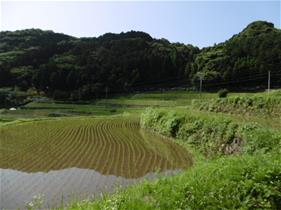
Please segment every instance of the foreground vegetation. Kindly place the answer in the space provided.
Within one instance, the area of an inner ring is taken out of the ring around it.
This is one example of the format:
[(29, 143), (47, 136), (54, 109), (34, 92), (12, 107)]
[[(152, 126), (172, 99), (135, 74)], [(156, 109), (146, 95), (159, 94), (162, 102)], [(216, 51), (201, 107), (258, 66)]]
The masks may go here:
[(211, 161), (201, 162), (187, 171), (173, 177), (163, 178), (153, 182), (149, 182), (138, 185), (110, 196), (106, 196), (95, 202), (86, 201), (75, 204), (68, 209), (116, 209), (125, 210), (129, 209), (142, 210), (169, 209), (173, 210), (180, 209), (280, 209), (281, 195), (281, 167), (280, 156), (276, 154), (259, 154), (254, 156), (244, 155), (246, 156), (239, 156), (225, 157)]

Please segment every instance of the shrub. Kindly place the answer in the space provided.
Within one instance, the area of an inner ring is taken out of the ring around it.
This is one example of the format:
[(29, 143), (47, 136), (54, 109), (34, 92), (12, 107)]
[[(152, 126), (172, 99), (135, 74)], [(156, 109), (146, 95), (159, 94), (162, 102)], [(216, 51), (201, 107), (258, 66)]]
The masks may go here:
[(191, 144), (206, 156), (209, 157), (214, 157), (219, 155), (234, 154), (239, 153), (252, 154), (259, 151), (268, 152), (276, 149), (281, 142), (280, 134), (267, 128), (265, 128), (255, 123), (245, 123), (243, 124), (236, 122), (229, 118), (213, 116), (205, 116), (203, 117), (194, 113), (184, 112), (167, 111), (154, 109), (148, 109), (141, 117), (141, 123), (142, 127), (151, 129), (163, 135), (180, 139), (185, 142)]
[(174, 113), (173, 113), (170, 115), (166, 117), (168, 118), (164, 120), (164, 127), (165, 125), (163, 132), (165, 134), (171, 137), (176, 137), (176, 133), (178, 132), (180, 125), (183, 119), (183, 117), (179, 116), (178, 116)]
[(227, 96), (229, 92), (227, 89), (222, 89), (218, 91), (218, 94), (219, 98), (223, 98), (227, 97)]
[(256, 96), (248, 97), (243, 97), (239, 97), (219, 98), (206, 101), (200, 100), (193, 100), (192, 102), (193, 108), (201, 110), (209, 111), (214, 112), (218, 112), (235, 113), (239, 114), (243, 113), (257, 115), (255, 114), (264, 115), (268, 115), (281, 116), (281, 99), (276, 97), (277, 98), (271, 97), (267, 98), (267, 97)]

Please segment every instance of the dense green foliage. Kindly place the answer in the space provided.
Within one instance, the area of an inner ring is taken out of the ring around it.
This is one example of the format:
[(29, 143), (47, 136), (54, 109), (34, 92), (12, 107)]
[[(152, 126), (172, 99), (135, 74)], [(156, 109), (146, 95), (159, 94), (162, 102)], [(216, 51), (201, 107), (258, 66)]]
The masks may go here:
[(30, 100), (29, 96), (32, 96), (32, 94), (30, 91), (28, 92), (16, 90), (13, 90), (9, 88), (0, 88), (0, 108), (3, 107), (8, 107), (16, 105), (22, 105), (27, 103), (31, 101)]
[(273, 116), (281, 116), (281, 91), (277, 91), (274, 93), (267, 97), (258, 95), (249, 97), (250, 96), (237, 96), (226, 98), (212, 99), (208, 101), (198, 100), (193, 100), (193, 107), (198, 109), (213, 112), (222, 112), (240, 114), (264, 115)]
[(133, 31), (119, 34), (106, 34), (97, 38), (75, 38), (53, 32), (31, 29), (22, 31), (10, 32), (1, 32), (0, 37), (0, 79), (1, 77), (0, 86), (18, 86), (24, 90), (33, 87), (46, 93), (50, 96), (59, 99), (70, 99), (75, 100), (99, 97), (104, 97), (112, 93), (127, 92), (134, 88), (134, 90), (158, 86), (158, 85), (167, 86), (173, 83), (171, 79), (176, 81), (185, 77), (185, 65), (193, 61), (195, 54), (199, 52), (199, 49), (190, 45), (186, 45), (177, 43), (172, 44), (163, 39), (153, 39), (147, 33)]
[(265, 128), (256, 123), (242, 123), (223, 116), (208, 116), (201, 113), (197, 113), (188, 111), (173, 111), (161, 109), (148, 109), (141, 115), (141, 123), (142, 127), (150, 129), (166, 136), (172, 137), (183, 140), (183, 141), (192, 145), (207, 157), (214, 157), (225, 154), (244, 154), (242, 153), (251, 154), (262, 150), (265, 151), (270, 151), (281, 147), (281, 133), (270, 130), (272, 129)]
[(281, 81), (280, 71), (281, 67), (280, 59), (281, 61), (281, 33), (280, 29), (276, 29), (272, 23), (261, 21), (257, 21), (250, 24), (240, 33), (223, 43), (221, 43), (212, 47), (204, 48), (196, 58), (195, 62), (192, 65), (191, 71), (194, 72), (190, 75), (194, 81), (199, 75), (195, 72), (200, 72), (204, 77), (206, 81), (204, 87), (208, 88), (224, 86), (231, 89), (245, 87), (247, 88), (252, 87), (266, 87), (267, 81), (267, 75), (268, 71), (271, 71), (272, 79), (272, 84), (280, 87)]
[(0, 32), (0, 87), (12, 87), (17, 86), (22, 90), (34, 88), (56, 99), (81, 100), (95, 98), (106, 97), (116, 93), (126, 93), (138, 90), (147, 90), (153, 88), (164, 88), (183, 85), (190, 86), (197, 86), (199, 76), (204, 78), (204, 88), (208, 90), (219, 87), (237, 88), (241, 85), (246, 88), (263, 87), (266, 83), (267, 71), (271, 70), (273, 86), (280, 86), (281, 34), (279, 29), (274, 28), (273, 24), (261, 21), (257, 21), (246, 27), (242, 32), (223, 43), (200, 50), (196, 47), (178, 43), (171, 43), (164, 39), (154, 39), (145, 33), (132, 31), (127, 33), (115, 34), (109, 33), (96, 38), (77, 38), (48, 31), (44, 31), (37, 29), (31, 29), (12, 32)]

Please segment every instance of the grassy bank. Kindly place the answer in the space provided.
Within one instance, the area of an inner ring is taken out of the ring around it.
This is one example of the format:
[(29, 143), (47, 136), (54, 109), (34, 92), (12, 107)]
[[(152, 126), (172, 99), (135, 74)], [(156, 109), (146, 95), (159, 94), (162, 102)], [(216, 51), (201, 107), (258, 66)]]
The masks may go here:
[(206, 111), (215, 112), (220, 112), (236, 114), (246, 114), (250, 115), (269, 116), (281, 116), (281, 90), (278, 91), (274, 91), (267, 95), (259, 93), (252, 96), (234, 96), (227, 98), (219, 98), (208, 100), (209, 101), (203, 100), (193, 100), (193, 108)]
[(212, 157), (227, 154), (251, 154), (261, 150), (265, 151), (276, 150), (281, 147), (281, 133), (276, 130), (262, 126), (256, 123), (238, 121), (229, 117), (221, 115), (208, 115), (204, 113), (190, 111), (186, 110), (168, 111), (164, 109), (148, 109), (141, 115), (141, 124), (143, 128), (151, 129), (152, 130), (163, 135), (179, 139), (187, 143), (192, 145), (207, 157)]
[(280, 209), (281, 195), (281, 164), (279, 155), (275, 154), (260, 154), (255, 156), (237, 156), (225, 157), (207, 162), (200, 162), (187, 171), (173, 177), (163, 178), (157, 180), (153, 182), (146, 182), (116, 193), (110, 196), (106, 196), (94, 202), (85, 201), (73, 204), (69, 209), (128, 209), (140, 210), (149, 209), (153, 210), (158, 209), (231, 209)]

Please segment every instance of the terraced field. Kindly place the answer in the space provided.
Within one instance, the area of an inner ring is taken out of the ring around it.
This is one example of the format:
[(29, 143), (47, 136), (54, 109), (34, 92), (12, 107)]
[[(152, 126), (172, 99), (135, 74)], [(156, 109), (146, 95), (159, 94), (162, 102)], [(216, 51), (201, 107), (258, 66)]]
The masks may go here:
[(127, 178), (136, 178), (141, 177), (150, 172), (187, 168), (192, 162), (190, 155), (185, 149), (174, 143), (161, 137), (153, 135), (142, 130), (137, 119), (120, 117), (103, 118), (73, 118), (50, 120), (35, 121), (22, 123), (6, 126), (0, 128), (1, 149), (0, 164), (0, 168), (5, 169), (12, 169), (24, 172), (45, 172), (75, 167), (85, 169), (93, 169), (104, 175), (110, 175), (121, 176)]

